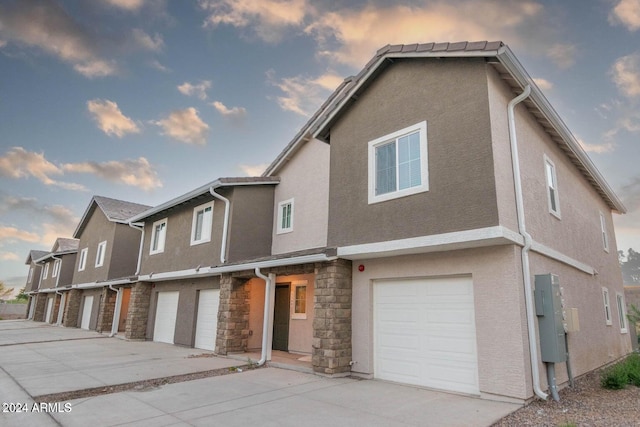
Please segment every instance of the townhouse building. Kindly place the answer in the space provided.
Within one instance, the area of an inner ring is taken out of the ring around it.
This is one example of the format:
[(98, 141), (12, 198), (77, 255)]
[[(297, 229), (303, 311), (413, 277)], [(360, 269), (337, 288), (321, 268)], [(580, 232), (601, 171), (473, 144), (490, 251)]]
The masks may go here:
[[(42, 266), (34, 261), (47, 255), (47, 251), (35, 250), (30, 250), (24, 264), (29, 266), (29, 268), (25, 285), (25, 293), (28, 297), (27, 319), (34, 319), (35, 309), (37, 301), (37, 294), (40, 284)], [(40, 311), (44, 310), (43, 306)]]

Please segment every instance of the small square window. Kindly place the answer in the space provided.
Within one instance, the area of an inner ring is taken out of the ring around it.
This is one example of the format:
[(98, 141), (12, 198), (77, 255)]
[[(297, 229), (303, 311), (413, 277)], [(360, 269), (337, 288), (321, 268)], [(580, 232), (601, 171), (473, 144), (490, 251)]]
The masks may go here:
[(104, 241), (100, 243), (99, 242), (97, 250), (95, 267), (99, 267), (103, 266), (105, 257), (107, 243), (108, 242)]
[(616, 296), (620, 327), (621, 333), (627, 333), (628, 329), (627, 330), (626, 308), (624, 302), (624, 298), (622, 294), (617, 293)]
[(608, 237), (606, 221), (604, 214), (600, 211), (600, 216), (601, 234), (603, 246), (604, 251), (609, 252), (609, 248)]
[(167, 218), (154, 222), (152, 226), (152, 231), (150, 249), (150, 254), (155, 254), (164, 252), (165, 242), (166, 238)]
[(557, 182), (556, 169), (555, 165), (549, 158), (545, 156), (545, 173), (547, 188), (547, 192), (548, 206), (549, 212), (558, 218), (560, 218), (560, 210), (558, 188)]
[(307, 319), (307, 281), (300, 281), (292, 283), (291, 304), (291, 319)]
[(294, 204), (294, 198), (287, 200), (283, 201), (278, 204), (277, 229), (277, 234), (286, 233), (293, 231)]
[(52, 278), (53, 278), (57, 277), (59, 273), (61, 260), (57, 259), (54, 262), (52, 274)]
[(191, 245), (194, 245), (211, 241), (211, 235), (213, 215), (213, 202), (212, 202), (196, 207), (193, 212), (193, 216), (191, 236)]
[(87, 256), (88, 252), (88, 248), (83, 248), (80, 253), (80, 257), (78, 267), (78, 271), (84, 271), (86, 266)]
[(49, 262), (47, 262), (44, 267), (43, 278), (43, 279), (47, 279), (49, 270)]
[(380, 202), (422, 192), (428, 191), (427, 128), (426, 120), (388, 135), (369, 141), (368, 146), (369, 177), (368, 182), (368, 204)]
[(603, 287), (602, 289), (603, 297), (604, 309), (606, 325), (612, 325), (612, 322), (610, 306), (610, 301), (608, 289)]

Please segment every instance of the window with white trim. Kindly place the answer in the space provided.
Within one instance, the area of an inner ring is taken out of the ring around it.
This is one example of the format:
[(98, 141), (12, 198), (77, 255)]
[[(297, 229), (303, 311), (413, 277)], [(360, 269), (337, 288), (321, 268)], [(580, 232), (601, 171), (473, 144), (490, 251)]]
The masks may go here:
[(100, 267), (104, 265), (104, 261), (105, 257), (107, 243), (108, 242), (104, 241), (98, 244), (96, 256), (96, 260), (95, 267)]
[(155, 254), (164, 252), (165, 243), (166, 235), (167, 222), (167, 218), (154, 222), (152, 226), (152, 231), (150, 249), (150, 254)]
[(608, 237), (606, 221), (604, 214), (600, 211), (600, 216), (601, 234), (603, 246), (604, 251), (609, 252), (609, 248)]
[(428, 191), (428, 165), (427, 142), (427, 122), (424, 121), (368, 142), (368, 204), (380, 202), (418, 193)]
[(604, 287), (602, 288), (603, 300), (605, 317), (606, 325), (612, 325), (611, 311), (610, 306), (610, 302), (609, 293), (607, 288)]
[(80, 257), (78, 267), (78, 271), (83, 271), (85, 270), (88, 252), (88, 248), (83, 248), (80, 253)]
[(292, 282), (291, 303), (291, 319), (307, 319), (307, 281), (298, 281)]
[(558, 190), (556, 170), (555, 164), (545, 155), (545, 173), (547, 188), (547, 195), (549, 212), (558, 218), (560, 218), (560, 210)]
[(54, 262), (52, 274), (52, 278), (53, 278), (57, 277), (59, 273), (61, 260), (60, 259), (56, 259)]
[(277, 228), (277, 234), (287, 233), (293, 231), (294, 202), (293, 198), (286, 200), (278, 203)]
[(621, 333), (627, 333), (628, 329), (627, 330), (626, 308), (624, 302), (624, 298), (622, 294), (616, 292), (617, 307), (618, 309), (619, 321)]
[(49, 262), (47, 262), (44, 267), (43, 278), (44, 279), (46, 279), (48, 277), (49, 267)]
[(211, 235), (213, 215), (213, 201), (194, 208), (191, 235), (191, 246), (211, 241)]
[(31, 283), (33, 278), (33, 273), (34, 269), (32, 265), (29, 270), (28, 276), (27, 283)]

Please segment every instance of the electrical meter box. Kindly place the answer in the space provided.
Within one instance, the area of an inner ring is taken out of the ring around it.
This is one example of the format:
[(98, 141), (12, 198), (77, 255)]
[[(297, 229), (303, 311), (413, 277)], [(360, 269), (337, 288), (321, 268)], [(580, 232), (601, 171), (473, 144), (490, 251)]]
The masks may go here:
[(535, 297), (536, 312), (538, 319), (540, 341), (541, 359), (544, 362), (552, 362), (557, 363), (566, 361), (566, 357), (565, 328), (563, 316), (564, 305), (558, 276), (553, 274), (535, 275), (535, 289), (534, 293)]

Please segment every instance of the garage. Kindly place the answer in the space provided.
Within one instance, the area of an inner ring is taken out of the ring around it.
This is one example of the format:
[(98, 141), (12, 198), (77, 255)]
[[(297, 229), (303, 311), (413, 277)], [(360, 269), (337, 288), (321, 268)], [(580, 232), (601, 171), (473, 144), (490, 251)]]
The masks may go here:
[(194, 347), (209, 350), (214, 350), (217, 331), (217, 318), (219, 303), (219, 290), (209, 289), (211, 290), (199, 290), (198, 306)]
[(376, 378), (403, 383), (456, 392), (479, 394), (473, 287), (471, 277), (374, 280), (374, 374)]
[(155, 317), (153, 341), (173, 344), (174, 340), (177, 312), (179, 297), (179, 291), (169, 291), (167, 292), (159, 292), (157, 298), (156, 312)]
[(54, 302), (54, 297), (51, 297), (47, 298), (46, 312), (45, 321), (47, 323), (51, 323), (52, 317), (52, 313)]
[(85, 296), (84, 299), (81, 322), (81, 328), (88, 330), (90, 327), (91, 317), (93, 305), (93, 296)]

